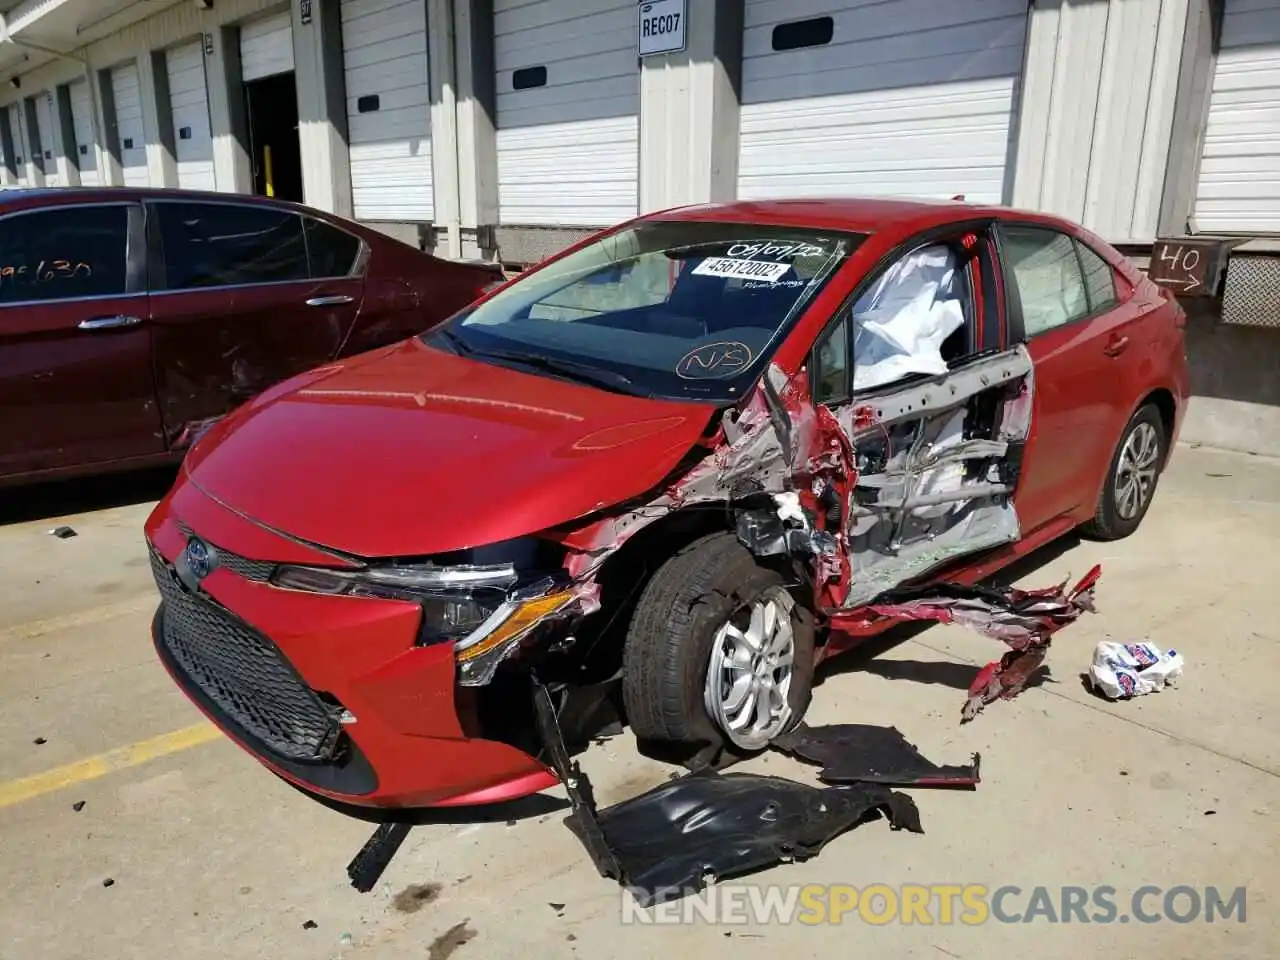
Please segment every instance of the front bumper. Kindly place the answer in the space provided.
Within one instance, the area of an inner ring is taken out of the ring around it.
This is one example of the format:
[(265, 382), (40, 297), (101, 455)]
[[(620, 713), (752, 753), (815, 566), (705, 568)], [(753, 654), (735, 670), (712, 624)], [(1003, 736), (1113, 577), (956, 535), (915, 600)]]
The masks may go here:
[[(153, 622), (153, 639), (161, 662), (188, 697), (231, 738), (274, 772), (309, 792), (341, 802), (372, 807), (452, 806), (499, 802), (528, 795), (556, 784), (555, 774), (535, 758), (514, 747), (468, 733), (459, 714), (454, 656), (447, 646), (415, 647), (420, 612), (412, 603), (307, 594), (273, 587), (258, 573), (263, 564), (245, 557), (298, 560), (302, 546), (247, 522), (181, 481), (147, 521), (147, 533), (161, 604)], [(189, 540), (191, 529), (233, 559), (210, 572), (194, 593), (180, 583), (173, 566)]]

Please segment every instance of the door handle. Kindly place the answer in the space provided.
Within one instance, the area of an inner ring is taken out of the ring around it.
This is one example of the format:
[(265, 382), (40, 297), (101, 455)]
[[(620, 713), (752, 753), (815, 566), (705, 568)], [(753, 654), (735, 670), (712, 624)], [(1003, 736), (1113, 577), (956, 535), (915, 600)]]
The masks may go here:
[(1127, 347), (1129, 343), (1129, 336), (1113, 336), (1108, 342), (1103, 352), (1110, 357), (1115, 357), (1120, 355)]
[(323, 296), (311, 298), (306, 301), (306, 305), (312, 307), (317, 307), (343, 305), (352, 303), (354, 299), (352, 296), (344, 295), (334, 295), (330, 296)]
[(114, 329), (135, 326), (142, 323), (142, 319), (136, 316), (117, 315), (83, 320), (78, 325), (79, 330), (92, 331)]

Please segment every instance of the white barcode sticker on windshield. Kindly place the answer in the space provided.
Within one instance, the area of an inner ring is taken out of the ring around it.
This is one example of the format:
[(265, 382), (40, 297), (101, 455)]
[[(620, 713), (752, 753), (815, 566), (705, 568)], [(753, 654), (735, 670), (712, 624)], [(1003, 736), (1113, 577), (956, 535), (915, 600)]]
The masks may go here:
[(791, 264), (730, 258), (707, 258), (691, 272), (698, 275), (765, 281), (771, 283), (776, 282), (791, 269)]

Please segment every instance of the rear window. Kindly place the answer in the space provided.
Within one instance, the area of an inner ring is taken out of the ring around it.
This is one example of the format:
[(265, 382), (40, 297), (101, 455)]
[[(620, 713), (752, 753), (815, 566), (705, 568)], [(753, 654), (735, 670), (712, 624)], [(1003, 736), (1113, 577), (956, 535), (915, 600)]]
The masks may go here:
[(566, 257), (523, 276), (489, 300), (456, 319), (440, 337), (459, 342), (462, 350), (482, 359), (491, 353), (536, 355), (612, 373), (615, 382), (631, 381), (628, 389), (645, 395), (694, 399), (735, 399), (758, 374), (792, 323), (862, 242), (863, 235), (734, 223), (648, 221), (603, 237)]

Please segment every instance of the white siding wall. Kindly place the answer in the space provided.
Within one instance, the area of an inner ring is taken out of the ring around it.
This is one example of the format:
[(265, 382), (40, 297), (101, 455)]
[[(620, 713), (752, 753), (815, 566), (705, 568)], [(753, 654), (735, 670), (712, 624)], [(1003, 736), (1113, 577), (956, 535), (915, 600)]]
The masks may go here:
[(1038, 0), (1033, 11), (1019, 125), (1018, 161), (1013, 204), (1058, 214), (1080, 222), (1115, 242), (1148, 242), (1156, 238), (1169, 153), (1188, 0), (1102, 0), (1084, 4), (1062, 0)]
[(341, 0), (344, 67), (354, 213), (357, 219), (376, 221), (431, 221), (434, 217), (430, 90), (425, 0)]
[[(605, 226), (635, 215), (637, 210), (639, 162), (639, 71), (636, 52), (637, 4), (632, 0), (494, 0), (495, 60), (497, 75), (497, 151), (500, 223), (526, 225)], [(519, 69), (546, 68), (546, 85), (516, 90), (512, 78)]]
[(240, 41), (242, 75), (245, 82), (292, 71), (294, 67), (294, 55), (291, 18), (287, 11), (279, 14), (245, 23), (241, 26)]
[(14, 146), (17, 181), (19, 185), (26, 186), (30, 184), (31, 180), (29, 172), (31, 159), (31, 155), (27, 133), (24, 108), (19, 100), (9, 106), (9, 113), (10, 125)]
[(81, 185), (86, 186), (100, 186), (101, 180), (97, 167), (97, 152), (95, 148), (94, 113), (89, 87), (86, 80), (78, 79), (69, 83), (69, 96), (76, 143), (74, 149), (75, 158), (79, 166)]
[[(742, 89), (739, 196), (752, 199), (797, 195), (853, 194), (941, 197), (963, 194), (971, 201), (998, 202), (1005, 199), (1011, 125), (1024, 55), (1026, 0), (907, 0), (870, 4), (856, 0), (747, 0)], [(774, 50), (774, 29), (780, 25), (825, 17), (832, 18), (832, 40), (820, 46)]]
[(61, 138), (56, 119), (58, 114), (53, 101), (54, 92), (46, 90), (35, 96), (38, 132), (46, 186), (57, 186), (64, 185), (59, 173), (58, 161), (62, 153)]
[(150, 182), (146, 155), (142, 103), (137, 64), (132, 62), (113, 69), (111, 75), (115, 112), (115, 118), (124, 186), (148, 186)]
[(205, 59), (202, 43), (198, 40), (168, 50), (165, 57), (172, 117), (178, 187), (186, 189), (215, 190), (212, 137), (208, 104)]
[(1193, 221), (1198, 232), (1280, 233), (1280, 0), (1226, 0), (1221, 37), (1200, 167)]

